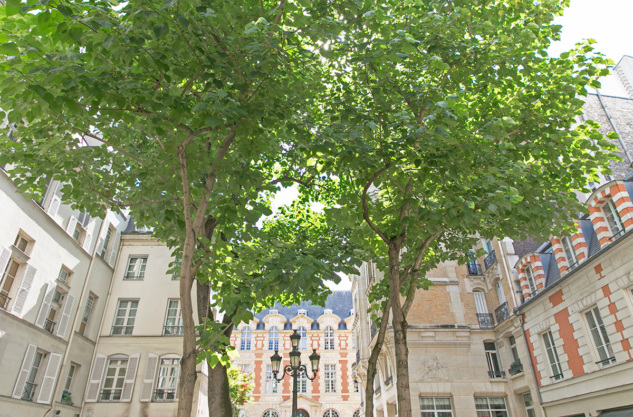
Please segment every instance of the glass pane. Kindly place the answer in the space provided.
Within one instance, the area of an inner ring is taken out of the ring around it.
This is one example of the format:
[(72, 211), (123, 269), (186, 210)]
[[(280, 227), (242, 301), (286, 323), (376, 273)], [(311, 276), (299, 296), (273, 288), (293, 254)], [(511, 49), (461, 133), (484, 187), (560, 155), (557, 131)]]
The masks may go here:
[(421, 409), (426, 410), (432, 410), (434, 409), (434, 405), (433, 398), (429, 398), (421, 397), (420, 399), (420, 403)]
[(486, 398), (475, 398), (475, 401), (476, 409), (484, 409), (484, 410), (488, 408), (488, 403)]
[(450, 398), (436, 398), (435, 401), (436, 405), (436, 409), (441, 410), (449, 410), (451, 409), (451, 405)]

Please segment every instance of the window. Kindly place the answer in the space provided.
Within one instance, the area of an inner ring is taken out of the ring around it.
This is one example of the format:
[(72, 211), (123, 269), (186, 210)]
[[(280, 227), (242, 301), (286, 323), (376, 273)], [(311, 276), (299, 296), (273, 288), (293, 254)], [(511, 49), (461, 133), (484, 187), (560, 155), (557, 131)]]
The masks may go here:
[(271, 327), (269, 331), (269, 350), (279, 350), (279, 331), (277, 327)]
[(180, 299), (169, 299), (168, 302), (168, 306), (166, 316), (165, 324), (163, 334), (165, 336), (179, 336), (183, 335), (183, 327), (182, 312), (180, 306)]
[(59, 280), (65, 283), (68, 283), (69, 279), (72, 274), (72, 272), (68, 269), (67, 268), (62, 266), (62, 267), (60, 270), (58, 277)]
[(334, 409), (330, 409), (324, 412), (323, 417), (339, 417), (339, 413), (335, 410)]
[(267, 410), (262, 414), (262, 417), (279, 417), (279, 415), (275, 410), (271, 409)]
[(110, 225), (106, 228), (106, 234), (103, 241), (103, 244), (100, 255), (102, 258), (106, 258), (106, 255), (110, 252), (111, 248), (112, 240), (112, 235), (116, 233), (115, 229)]
[(112, 335), (131, 335), (133, 331), (139, 300), (119, 300), (114, 324), (112, 330)]
[(251, 329), (248, 327), (244, 327), (241, 332), (240, 349), (241, 350), (250, 350), (251, 348)]
[(564, 236), (561, 241), (565, 256), (569, 266), (569, 270), (574, 268), (578, 262), (573, 245), (571, 240), (569, 236)]
[(624, 228), (623, 224), (613, 200), (609, 199), (603, 206), (602, 208), (605, 219), (611, 232), (612, 236), (617, 236), (623, 232)]
[(328, 325), (325, 329), (325, 333), (324, 336), (325, 340), (324, 347), (325, 350), (334, 350), (335, 348), (334, 335), (334, 331), (332, 327)]
[(545, 342), (546, 351), (551, 371), (551, 378), (554, 380), (558, 380), (563, 378), (562, 369), (560, 365), (560, 361), (558, 356), (551, 331), (549, 331), (543, 334), (544, 344)]
[(79, 329), (79, 333), (82, 335), (85, 335), (85, 331), (87, 326), (97, 298), (93, 293), (89, 293), (82, 317)]
[(69, 370), (64, 387), (61, 398), (61, 403), (69, 405), (74, 405), (72, 401), (71, 392), (72, 394), (72, 384), (75, 376), (79, 367), (80, 366), (74, 363), (71, 363), (69, 369)]
[(23, 253), (28, 255), (28, 245), (32, 242), (21, 234), (18, 234), (14, 243), (14, 246), (18, 249)]
[(489, 370), (489, 374), (490, 378), (504, 378), (505, 374), (501, 369), (497, 352), (496, 347), (494, 342), (484, 342), (485, 352), (488, 366)]
[(531, 393), (527, 393), (522, 395), (523, 399), (525, 405), (527, 417), (536, 417), (536, 415), (534, 405), (532, 398)]
[(453, 417), (451, 402), (450, 398), (446, 397), (440, 397), (436, 398), (428, 397), (420, 397), (421, 417)]
[(248, 374), (250, 373), (250, 364), (248, 363), (244, 363), (239, 365), (240, 367), (240, 369), (243, 373)]
[(525, 269), (525, 272), (528, 283), (532, 296), (534, 296), (535, 295), (537, 291), (533, 272), (531, 266), (527, 265)]
[(171, 279), (174, 280), (178, 280), (180, 279), (180, 275), (182, 260), (181, 258), (180, 258), (176, 260), (170, 265), (172, 268), (172, 275)]
[(111, 401), (120, 401), (121, 399), (123, 386), (125, 379), (128, 362), (128, 358), (111, 357), (108, 362), (107, 369), (100, 397), (100, 401), (104, 402)]
[[(62, 313), (62, 308), (63, 302), (66, 298), (68, 294), (57, 286), (53, 292), (51, 301), (50, 302), (50, 307), (44, 321), (43, 326), (44, 330), (48, 331), (49, 333), (54, 334), (55, 328), (61, 317)], [(42, 308), (47, 308), (43, 304)]]
[(158, 402), (163, 402), (174, 401), (176, 397), (176, 391), (178, 380), (179, 363), (181, 359), (177, 358), (161, 358), (156, 387), (154, 392), (153, 401)]
[(271, 365), (267, 365), (266, 372), (266, 376), (265, 393), (268, 394), (277, 394), (278, 390), (278, 382), (274, 377), (272, 371)]
[(326, 393), (336, 393), (336, 364), (325, 364), (324, 367), (325, 392)]
[(298, 332), (297, 330), (298, 333), (301, 337), (298, 348), (300, 350), (306, 350), (307, 348), (307, 333), (305, 327), (299, 327)]
[(515, 336), (510, 336), (509, 339), (509, 344), (512, 358), (514, 363), (519, 362), (520, 364), (520, 361), (516, 345), (516, 341), (514, 337)]
[(298, 393), (303, 393), (303, 394), (307, 393), (308, 380), (307, 376), (305, 372), (300, 372), (297, 379), (297, 387)]
[(505, 402), (504, 398), (500, 397), (475, 397), (475, 402), (477, 413), (477, 417), (508, 417), (508, 413)]
[(599, 360), (596, 364), (605, 365), (615, 362), (615, 358), (614, 355), (607, 332), (597, 307), (594, 308), (585, 313), (594, 344), (598, 354)]
[(128, 264), (124, 278), (126, 280), (143, 280), (147, 263), (147, 257), (145, 256), (141, 257), (137, 256), (129, 256)]
[(2, 284), (0, 288), (0, 308), (7, 310), (9, 303), (11, 299), (9, 296), (14, 282), (15, 282), (20, 264), (16, 262), (12, 259), (9, 260), (2, 277)]
[(39, 371), (40, 368), (46, 355), (45, 353), (38, 350), (35, 354), (34, 360), (28, 373), (27, 379), (25, 383), (23, 392), (21, 398), (22, 400), (31, 401), (33, 400), (34, 394), (37, 386), (36, 383)]
[(358, 381), (355, 378), (353, 381), (353, 391), (354, 393), (358, 393), (360, 392), (359, 387)]

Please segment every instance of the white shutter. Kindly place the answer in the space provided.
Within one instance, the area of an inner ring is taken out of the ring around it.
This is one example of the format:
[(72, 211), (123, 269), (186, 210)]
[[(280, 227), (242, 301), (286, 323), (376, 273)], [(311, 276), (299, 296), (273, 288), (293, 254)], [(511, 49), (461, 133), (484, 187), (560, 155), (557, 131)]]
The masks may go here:
[(46, 319), (49, 313), (52, 300), (56, 288), (56, 284), (52, 283), (48, 283), (48, 286), (35, 322), (35, 325), (41, 328), (43, 328), (45, 324)]
[(121, 235), (119, 230), (118, 232), (117, 230), (114, 241), (111, 247), (110, 255), (108, 260), (108, 264), (113, 267), (114, 267), (115, 262), (116, 260), (116, 256), (118, 252), (118, 247)]
[(104, 247), (104, 238), (102, 238), (100, 237), (97, 244), (96, 251), (97, 255), (100, 255), (101, 257)]
[(66, 334), (66, 331), (70, 321), (70, 317), (74, 304), (74, 299), (75, 297), (71, 294), (67, 294), (63, 309), (62, 315), (59, 321), (57, 333), (56, 335), (62, 338), (64, 338)]
[(46, 404), (50, 403), (58, 373), (62, 362), (62, 355), (53, 353), (52, 352), (49, 356), (48, 362), (36, 402)]
[(92, 236), (90, 233), (86, 232), (86, 234), (83, 245), (84, 250), (85, 250), (88, 252), (90, 252), (90, 246), (92, 242)]
[(1, 246), (0, 247), (1, 248), (2, 248), (0, 252), (0, 280), (1, 280), (11, 256), (11, 251), (8, 249)]
[(152, 394), (158, 360), (158, 355), (150, 353), (147, 360), (147, 367), (146, 365), (144, 376), (142, 388), (140, 396), (140, 402), (147, 402), (151, 401)]
[(76, 231), (77, 219), (73, 216), (71, 216), (68, 223), (66, 230), (66, 231), (69, 235), (73, 236), (75, 229)]
[(497, 294), (499, 303), (501, 305), (505, 303), (506, 301), (501, 282), (501, 279), (499, 279), (498, 281), (497, 279), (496, 290)]
[(130, 402), (131, 400), (137, 371), (140, 354), (134, 354), (129, 356), (128, 365), (126, 371), (125, 379), (123, 385), (121, 398), (121, 402)]
[(22, 317), (22, 311), (26, 302), (27, 297), (32, 285), (36, 271), (36, 268), (29, 265), (27, 265), (22, 281), (18, 290), (14, 304), (11, 312), (19, 317)]
[(487, 314), (489, 313), (487, 307), (486, 301), (483, 292), (479, 291), (474, 291), (473, 294), (475, 302), (476, 312), (479, 314)]
[(25, 384), (27, 380), (29, 372), (33, 364), (34, 359), (35, 355), (37, 349), (35, 345), (29, 344), (26, 351), (21, 368), (20, 372), (17, 379), (12, 396), (14, 398), (20, 399), (23, 393)]
[(54, 195), (52, 199), (47, 211), (50, 217), (55, 217), (61, 204), (61, 200), (58, 196)]
[(107, 358), (104, 354), (97, 353), (95, 359), (90, 378), (86, 391), (85, 402), (95, 402), (98, 400), (100, 387), (105, 369), (107, 360)]

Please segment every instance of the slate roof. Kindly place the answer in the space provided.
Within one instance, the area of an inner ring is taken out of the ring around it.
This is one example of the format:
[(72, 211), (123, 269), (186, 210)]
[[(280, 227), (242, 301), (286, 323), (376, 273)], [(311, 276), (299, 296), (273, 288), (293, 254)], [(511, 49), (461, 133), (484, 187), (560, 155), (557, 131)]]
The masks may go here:
[[(273, 309), (278, 310), (278, 312), (288, 320), (285, 325), (284, 330), (290, 330), (291, 326), (290, 319), (298, 315), (298, 311), (302, 309), (306, 310), (306, 315), (310, 318), (314, 320), (312, 324), (311, 330), (320, 330), (316, 320), (323, 314), (325, 309), (331, 309), (333, 314), (338, 316), (342, 320), (339, 324), (339, 330), (347, 330), (346, 324), (343, 320), (350, 316), (350, 313), (353, 307), (352, 295), (351, 291), (335, 291), (327, 297), (325, 307), (312, 305), (310, 302), (303, 302), (286, 307), (276, 304)], [(263, 318), (269, 314), (270, 309), (265, 309), (254, 316), (259, 320), (257, 330), (264, 330)]]

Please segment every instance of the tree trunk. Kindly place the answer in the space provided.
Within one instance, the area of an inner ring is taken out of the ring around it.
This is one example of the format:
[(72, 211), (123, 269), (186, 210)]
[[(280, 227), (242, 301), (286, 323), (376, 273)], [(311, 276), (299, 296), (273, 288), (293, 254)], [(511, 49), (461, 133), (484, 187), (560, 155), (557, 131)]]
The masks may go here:
[(377, 338), (376, 343), (373, 347), (368, 361), (367, 376), (367, 383), (365, 389), (365, 417), (374, 417), (373, 409), (374, 407), (373, 403), (374, 391), (373, 384), (377, 371), (377, 364), (383, 345), (389, 320), (390, 307), (390, 303), (387, 302), (383, 311)]
[(182, 357), (180, 363), (180, 376), (178, 385), (179, 397), (177, 412), (177, 417), (191, 417), (193, 404), (194, 390), (197, 377), (196, 368), (196, 340), (193, 316), (193, 309), (191, 292), (193, 283), (193, 279), (191, 267), (194, 247), (193, 243), (194, 239), (188, 231), (183, 250), (183, 257), (181, 270), (180, 289), (180, 295), (183, 325), (183, 348)]
[(400, 251), (400, 245), (393, 242), (389, 243), (389, 279), (390, 297), (396, 361), (397, 391), (397, 395), (398, 417), (412, 417), (409, 376), (407, 337), (407, 322), (402, 310), (400, 295), (399, 275)]

